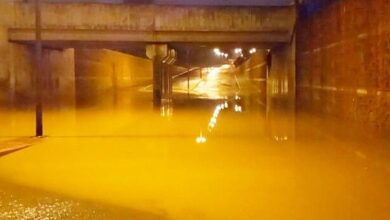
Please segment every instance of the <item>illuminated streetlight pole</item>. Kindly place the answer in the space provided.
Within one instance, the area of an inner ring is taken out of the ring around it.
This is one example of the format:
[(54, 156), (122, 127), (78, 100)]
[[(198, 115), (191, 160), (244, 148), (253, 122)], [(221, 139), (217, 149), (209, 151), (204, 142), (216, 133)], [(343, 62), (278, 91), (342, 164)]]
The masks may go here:
[(36, 114), (36, 130), (35, 134), (38, 138), (39, 137), (43, 136), (43, 125), (42, 102), (42, 75), (43, 71), (42, 70), (42, 52), (41, 29), (41, 0), (36, 0), (34, 1), (35, 11), (35, 33), (36, 37), (35, 46), (36, 70), (35, 75), (35, 83), (36, 101), (36, 110), (35, 108)]

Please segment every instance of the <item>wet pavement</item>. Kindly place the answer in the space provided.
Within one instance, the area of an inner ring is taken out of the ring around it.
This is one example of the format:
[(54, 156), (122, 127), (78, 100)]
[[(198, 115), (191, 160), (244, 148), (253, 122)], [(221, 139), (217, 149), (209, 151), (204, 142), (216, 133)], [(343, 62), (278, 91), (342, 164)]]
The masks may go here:
[(0, 219), (5, 220), (24, 220), (37, 219), (41, 220), (64, 219), (74, 220), (85, 219), (85, 220), (104, 219), (165, 219), (163, 218), (152, 214), (130, 209), (113, 206), (106, 204), (101, 204), (91, 201), (80, 201), (80, 199), (74, 199), (64, 196), (18, 185), (2, 182), (0, 185)]
[[(359, 132), (358, 128), (329, 119), (325, 120), (310, 114), (300, 113), (295, 116), (283, 108), (283, 104), (267, 106), (256, 88), (256, 83), (234, 78), (229, 74), (217, 73), (197, 83), (200, 87), (193, 87), (189, 96), (181, 91), (175, 94), (175, 101), (172, 106), (164, 106), (160, 109), (153, 108), (150, 92), (145, 87), (122, 91), (102, 96), (99, 102), (65, 110), (48, 109), (45, 114), (46, 138), (33, 146), (0, 158), (0, 178), (1, 186), (0, 219), (190, 219), (252, 220), (257, 219), (273, 220), (294, 219), (375, 220), (390, 219), (390, 159), (389, 140), (374, 138)], [(24, 121), (26, 131), (33, 127), (33, 121), (27, 120), (34, 113), (23, 110), (7, 120), (15, 129), (2, 129), (3, 134), (20, 135), (25, 131), (16, 129)]]

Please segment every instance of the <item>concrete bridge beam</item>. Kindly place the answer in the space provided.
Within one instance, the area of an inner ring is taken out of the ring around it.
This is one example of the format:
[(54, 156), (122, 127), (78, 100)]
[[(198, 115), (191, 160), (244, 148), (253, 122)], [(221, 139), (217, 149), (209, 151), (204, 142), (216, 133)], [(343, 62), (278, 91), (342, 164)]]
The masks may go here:
[[(137, 5), (85, 4), (58, 4), (43, 4), (42, 11), (42, 41), (75, 42), (86, 42), (90, 41), (105, 42), (134, 42), (157, 43), (184, 42), (239, 42), (243, 43), (268, 42), (288, 42), (293, 32), (296, 18), (296, 11), (295, 6), (275, 7), (229, 7), (185, 6)], [(29, 3), (16, 3), (14, 7), (14, 15), (16, 19), (12, 26), (8, 26), (9, 40), (15, 42), (24, 42), (35, 41), (34, 30), (34, 11)]]

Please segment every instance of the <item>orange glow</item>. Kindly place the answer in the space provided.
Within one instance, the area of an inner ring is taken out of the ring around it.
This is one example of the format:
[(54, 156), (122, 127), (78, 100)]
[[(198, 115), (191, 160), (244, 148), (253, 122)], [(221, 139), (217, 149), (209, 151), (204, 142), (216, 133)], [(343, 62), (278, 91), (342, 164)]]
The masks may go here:
[[(204, 79), (193, 79), (196, 84), (191, 91), (190, 97), (181, 93), (187, 82), (175, 81), (173, 106), (164, 106), (159, 109), (153, 109), (150, 85), (117, 92), (115, 98), (110, 94), (99, 96), (99, 102), (87, 107), (59, 108), (46, 109), (44, 116), (46, 137), (29, 148), (0, 157), (0, 218), (2, 213), (12, 214), (8, 208), (17, 201), (24, 205), (22, 209), (31, 211), (36, 197), (53, 198), (66, 212), (73, 213), (69, 207), (87, 217), (100, 212), (105, 213), (101, 219), (132, 219), (135, 215), (139, 219), (228, 220), (253, 220), (257, 219), (280, 220), (307, 220), (320, 219), (344, 220), (389, 219), (390, 190), (386, 183), (390, 180), (388, 158), (381, 152), (387, 152), (387, 142), (369, 142), (358, 133), (350, 133), (347, 140), (342, 133), (353, 128), (338, 129), (336, 133), (329, 133), (329, 128), (342, 126), (338, 121), (324, 120), (303, 114), (295, 117), (294, 110), (279, 106), (278, 96), (285, 98), (285, 94), (271, 92), (267, 106), (260, 105), (261, 97), (253, 87), (247, 87), (244, 76), (237, 76), (242, 85), (241, 90), (237, 88), (231, 73), (210, 68), (211, 76)], [(33, 131), (34, 113), (30, 110), (16, 111), (1, 109), (0, 116), (2, 121), (0, 142), (10, 136), (29, 136)], [(278, 86), (283, 84), (269, 83)]]

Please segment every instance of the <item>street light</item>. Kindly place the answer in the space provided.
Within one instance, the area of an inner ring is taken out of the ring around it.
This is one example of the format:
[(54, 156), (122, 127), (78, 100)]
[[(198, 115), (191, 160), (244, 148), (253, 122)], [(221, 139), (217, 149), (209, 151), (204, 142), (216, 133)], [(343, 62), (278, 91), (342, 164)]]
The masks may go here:
[(218, 48), (214, 48), (213, 51), (215, 55), (220, 57), (227, 58), (228, 58), (229, 55), (228, 54), (223, 52)]
[(214, 48), (214, 50), (213, 50), (216, 55), (218, 56), (222, 53), (221, 52), (219, 48)]

